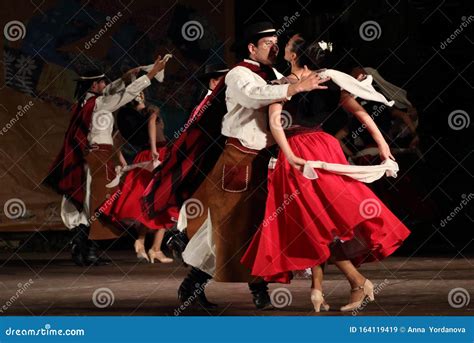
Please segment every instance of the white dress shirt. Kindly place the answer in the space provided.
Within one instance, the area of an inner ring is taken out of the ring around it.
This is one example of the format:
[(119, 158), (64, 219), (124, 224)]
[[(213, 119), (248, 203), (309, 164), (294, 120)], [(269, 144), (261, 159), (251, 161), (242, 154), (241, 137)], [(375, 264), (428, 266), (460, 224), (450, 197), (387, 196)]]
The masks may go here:
[[(113, 145), (113, 136), (114, 118), (112, 113), (135, 98), (140, 92), (151, 84), (149, 78), (145, 75), (142, 76), (126, 86), (120, 79), (113, 82), (104, 89), (104, 95), (97, 97), (92, 117), (91, 126), (88, 136), (88, 140), (89, 144), (102, 144)], [(86, 100), (94, 95), (89, 92), (86, 96)]]
[[(225, 77), (226, 88), (226, 100), (227, 112), (223, 118), (222, 125), (222, 135), (239, 139), (242, 145), (251, 149), (260, 150), (274, 144), (274, 139), (269, 131), (268, 122), (268, 105), (280, 101), (287, 99), (288, 84), (280, 85), (270, 85), (261, 77), (247, 68), (242, 66), (237, 66), (230, 70)], [(243, 60), (246, 62), (259, 65), (259, 63), (251, 60)], [(275, 73), (279, 78), (283, 76), (274, 69)]]
[[(97, 97), (92, 116), (91, 127), (88, 136), (88, 140), (89, 144), (104, 144), (113, 145), (113, 129), (114, 119), (112, 113), (135, 98), (140, 92), (151, 84), (150, 80), (144, 75), (133, 82), (126, 87), (121, 79), (116, 80), (108, 85), (105, 89), (102, 96)], [(87, 165), (85, 165), (86, 179), (84, 203), (83, 211), (79, 212), (75, 206), (63, 195), (61, 206), (61, 216), (64, 224), (68, 229), (72, 229), (81, 224), (90, 225), (89, 217), (90, 211), (90, 199), (91, 189), (90, 191), (91, 178), (90, 171)], [(86, 101), (95, 94), (87, 93), (84, 101)]]

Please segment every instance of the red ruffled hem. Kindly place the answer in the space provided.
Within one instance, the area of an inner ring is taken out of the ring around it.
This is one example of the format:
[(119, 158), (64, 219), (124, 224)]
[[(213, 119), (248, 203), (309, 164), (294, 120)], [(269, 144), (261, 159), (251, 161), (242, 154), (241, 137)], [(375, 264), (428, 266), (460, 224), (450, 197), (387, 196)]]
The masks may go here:
[[(147, 214), (143, 211), (140, 200), (147, 186), (152, 179), (153, 175), (150, 171), (143, 169), (134, 169), (128, 172), (120, 189), (113, 197), (116, 198), (112, 204), (105, 209), (104, 214), (109, 220), (115, 223), (119, 226), (123, 223), (132, 222), (139, 223), (148, 228), (154, 230), (163, 229), (168, 229), (174, 226), (179, 214), (178, 208), (171, 208), (166, 212), (154, 218), (149, 218)], [(151, 150), (145, 150), (137, 154), (134, 160), (134, 164), (142, 162), (150, 161), (152, 158)], [(162, 147), (158, 149), (160, 156), (164, 156), (166, 152), (166, 148)]]
[[(297, 170), (291, 166), (281, 152), (274, 170), (269, 172), (268, 195), (264, 220), (241, 261), (245, 265), (250, 268), (252, 275), (263, 277), (265, 280), (287, 283), (291, 280), (291, 271), (301, 270), (321, 264), (329, 260), (334, 242), (344, 242), (337, 247), (345, 258), (352, 260), (355, 265), (383, 259), (393, 253), (409, 235), (409, 231), (405, 226), (377, 197), (366, 185), (349, 178), (318, 169), (319, 178), (315, 180), (308, 180)], [(297, 156), (307, 160), (319, 160), (334, 163), (347, 164), (339, 143), (334, 137), (323, 132), (314, 132), (294, 135), (287, 140)]]

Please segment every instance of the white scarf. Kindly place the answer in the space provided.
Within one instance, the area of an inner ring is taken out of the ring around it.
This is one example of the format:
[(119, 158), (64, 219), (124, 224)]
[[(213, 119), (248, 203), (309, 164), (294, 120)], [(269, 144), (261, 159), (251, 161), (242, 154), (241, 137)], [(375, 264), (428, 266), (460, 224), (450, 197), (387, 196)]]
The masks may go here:
[[(313, 180), (318, 178), (318, 175), (314, 169), (321, 169), (340, 175), (344, 175), (361, 182), (368, 183), (374, 182), (384, 176), (396, 178), (399, 167), (397, 163), (391, 159), (387, 159), (379, 165), (362, 166), (356, 165), (349, 165), (330, 163), (322, 161), (306, 161), (303, 170), (303, 175), (308, 179)], [(272, 158), (269, 163), (269, 169), (274, 169), (276, 164), (277, 159)]]
[(344, 73), (337, 70), (329, 69), (325, 69), (318, 72), (322, 78), (326, 77), (330, 77), (333, 82), (343, 89), (357, 97), (367, 100), (379, 102), (384, 104), (390, 107), (392, 107), (395, 102), (393, 101), (389, 101), (380, 93), (375, 90), (372, 85), (372, 76), (368, 75), (366, 79), (360, 81), (354, 78), (350, 75)]

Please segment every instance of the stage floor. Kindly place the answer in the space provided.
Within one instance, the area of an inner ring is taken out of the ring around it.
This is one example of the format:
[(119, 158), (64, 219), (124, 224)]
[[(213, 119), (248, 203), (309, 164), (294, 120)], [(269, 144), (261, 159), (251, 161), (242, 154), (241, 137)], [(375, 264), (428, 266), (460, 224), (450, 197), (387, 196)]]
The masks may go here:
[[(329, 312), (313, 313), (309, 297), (310, 280), (297, 278), (290, 285), (270, 284), (270, 292), (274, 294), (276, 309), (259, 311), (254, 308), (247, 285), (242, 283), (236, 284), (211, 282), (206, 289), (208, 299), (219, 304), (219, 308), (211, 311), (193, 307), (180, 308), (176, 295), (177, 288), (187, 271), (180, 263), (164, 265), (138, 262), (130, 251), (116, 251), (111, 254), (113, 265), (98, 267), (76, 267), (65, 252), (59, 255), (42, 253), (16, 254), (0, 254), (0, 315), (163, 315), (167, 316), (182, 315), (216, 316), (227, 315), (350, 315), (402, 316), (413, 315), (473, 315), (473, 301), (468, 302), (469, 295), (474, 295), (474, 257), (466, 258), (459, 256), (455, 258), (401, 257), (392, 257), (380, 263), (367, 264), (360, 270), (377, 285), (376, 302), (368, 304), (361, 312), (343, 314), (337, 310), (348, 301), (349, 285), (333, 265), (328, 267), (324, 284), (326, 299), (332, 308)], [(452, 290), (461, 292), (449, 302), (448, 297)]]

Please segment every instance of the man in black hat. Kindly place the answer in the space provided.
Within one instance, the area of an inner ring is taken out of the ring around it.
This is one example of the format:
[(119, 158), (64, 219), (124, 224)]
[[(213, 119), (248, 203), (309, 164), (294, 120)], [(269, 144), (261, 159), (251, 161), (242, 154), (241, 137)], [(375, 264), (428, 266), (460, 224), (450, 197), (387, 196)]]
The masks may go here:
[(198, 76), (198, 80), (205, 86), (207, 91), (206, 94), (199, 104), (193, 110), (186, 124), (185, 123), (185, 128), (194, 122), (196, 117), (205, 105), (209, 96), (218, 84), (229, 70), (226, 64), (220, 63), (218, 64), (209, 64), (204, 67), (203, 73)]
[[(319, 84), (328, 80), (321, 80), (316, 74), (307, 73), (296, 84), (274, 85), (269, 83), (282, 77), (272, 66), (278, 54), (278, 49), (276, 32), (271, 23), (258, 23), (248, 27), (240, 50), (246, 52), (247, 58), (229, 71), (225, 77), (226, 92), (225, 96), (227, 113), (223, 116), (221, 134), (227, 138), (223, 151), (213, 168), (190, 199), (188, 204), (201, 204), (200, 216), (180, 216), (180, 220), (186, 217), (186, 233), (190, 240), (183, 254), (184, 261), (193, 268), (181, 285), (179, 295), (183, 302), (186, 298), (183, 294), (196, 297), (204, 293), (204, 286), (211, 277), (220, 282), (248, 282), (255, 306), (260, 310), (271, 306), (267, 284), (261, 280), (252, 277), (240, 261), (253, 235), (263, 219), (266, 197), (266, 182), (270, 153), (267, 148), (275, 144), (268, 128), (268, 104), (288, 99), (296, 93), (322, 88)], [(180, 212), (188, 212), (185, 204)]]
[[(109, 226), (101, 223), (95, 210), (100, 206), (101, 200), (97, 193), (91, 197), (91, 174), (90, 167), (86, 161), (88, 155), (92, 155), (96, 149), (91, 149), (91, 146), (112, 146), (113, 112), (136, 97), (142, 90), (150, 85), (152, 80), (159, 71), (163, 70), (166, 63), (159, 56), (148, 73), (126, 86), (126, 82), (131, 80), (131, 76), (138, 73), (139, 68), (132, 69), (121, 78), (107, 85), (105, 74), (96, 68), (92, 68), (82, 74), (77, 80), (77, 86), (75, 96), (78, 102), (74, 107), (72, 117), (66, 132), (63, 146), (44, 181), (44, 183), (63, 195), (61, 210), (61, 216), (66, 227), (73, 230), (74, 236), (72, 243), (72, 259), (78, 265), (103, 265), (109, 262), (97, 255), (97, 240), (111, 239), (119, 237), (119, 233)], [(98, 192), (104, 193), (105, 185), (95, 182)], [(96, 182), (99, 174), (95, 172)]]

